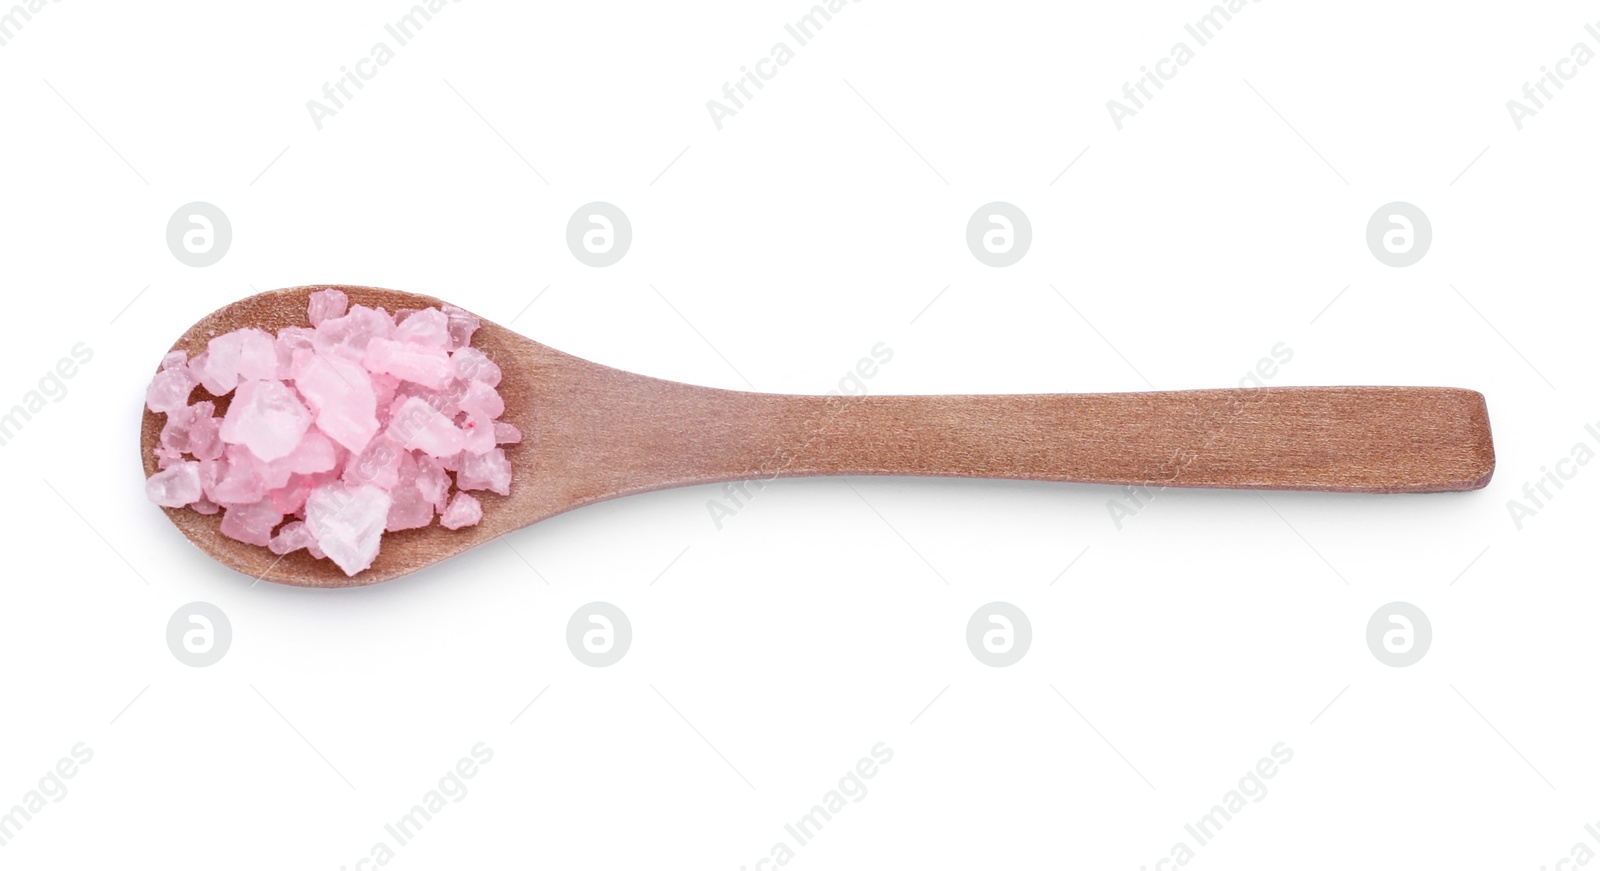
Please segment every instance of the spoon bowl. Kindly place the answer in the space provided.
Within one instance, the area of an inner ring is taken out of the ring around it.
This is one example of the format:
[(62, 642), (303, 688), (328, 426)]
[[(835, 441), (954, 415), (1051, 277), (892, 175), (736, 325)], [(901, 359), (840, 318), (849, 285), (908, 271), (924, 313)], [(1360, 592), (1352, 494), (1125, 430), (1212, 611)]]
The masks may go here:
[[(1045, 394), (978, 396), (800, 396), (723, 390), (651, 378), (581, 360), (483, 319), (471, 342), (502, 369), (503, 420), (520, 429), (522, 441), (502, 446), (513, 470), (509, 496), (474, 490), (484, 509), (479, 524), (452, 531), (437, 525), (385, 533), (375, 562), (352, 577), (301, 549), (282, 556), (220, 533), (221, 514), (204, 515), (186, 507), (162, 509), (183, 534), (215, 560), (253, 578), (300, 586), (337, 587), (376, 583), (416, 571), (532, 523), (590, 503), (639, 492), (695, 484), (819, 475), (895, 475), (1009, 478), (1105, 484), (1419, 494), (1485, 487), (1495, 466), (1485, 398), (1473, 390), (1432, 387), (1282, 387), (1111, 394)], [(194, 325), (172, 346), (194, 357), (217, 335), (249, 326), (269, 331), (306, 324), (309, 294), (329, 284), (268, 291), (225, 306)], [(362, 286), (336, 286), (355, 304), (391, 311), (443, 306), (445, 302), (425, 295)], [(144, 410), (141, 451), (146, 477), (158, 471), (155, 454), (165, 416)], [(223, 414), (230, 398), (207, 395)]]

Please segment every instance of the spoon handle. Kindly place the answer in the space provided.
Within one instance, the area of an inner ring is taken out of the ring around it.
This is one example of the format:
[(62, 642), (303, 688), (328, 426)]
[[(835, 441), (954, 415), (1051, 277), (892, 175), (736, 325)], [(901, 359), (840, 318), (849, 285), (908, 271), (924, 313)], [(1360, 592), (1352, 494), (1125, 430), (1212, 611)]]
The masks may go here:
[(632, 397), (628, 414), (604, 415), (614, 425), (626, 419), (626, 431), (592, 441), (591, 458), (609, 465), (615, 494), (699, 482), (827, 475), (895, 475), (1005, 478), (1131, 485), (1385, 493), (1462, 491), (1485, 487), (1493, 473), (1494, 453), (1484, 396), (1472, 390), (1420, 387), (1295, 387), (1104, 394), (895, 396), (795, 396), (711, 390), (653, 381), (651, 388)]

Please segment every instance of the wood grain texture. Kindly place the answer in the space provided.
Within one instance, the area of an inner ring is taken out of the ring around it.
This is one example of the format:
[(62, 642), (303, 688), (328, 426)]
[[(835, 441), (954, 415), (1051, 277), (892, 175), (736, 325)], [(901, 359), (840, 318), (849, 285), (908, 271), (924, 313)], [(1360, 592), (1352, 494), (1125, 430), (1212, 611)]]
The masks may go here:
[[(181, 531), (210, 556), (244, 574), (282, 583), (330, 587), (374, 583), (406, 574), (539, 520), (593, 502), (662, 488), (723, 481), (826, 475), (956, 476), (1189, 487), (1412, 493), (1471, 490), (1488, 484), (1495, 456), (1484, 398), (1477, 391), (1429, 387), (1292, 387), (1135, 393), (966, 396), (798, 396), (729, 391), (650, 378), (577, 359), (486, 321), (472, 341), (503, 369), (504, 416), (525, 434), (522, 443), (504, 446), (514, 470), (510, 496), (475, 491), (485, 506), (481, 524), (453, 532), (438, 526), (385, 534), (375, 565), (352, 578), (301, 551), (283, 557), (220, 535), (220, 515), (205, 516), (188, 509), (163, 509)], [(214, 335), (250, 325), (271, 331), (306, 322), (307, 297), (318, 285), (266, 292), (220, 309), (188, 330), (173, 347), (196, 355)], [(441, 305), (435, 298), (374, 288), (339, 286), (355, 303), (394, 310)], [(153, 452), (165, 417), (145, 411), (140, 449), (147, 477), (157, 471)]]

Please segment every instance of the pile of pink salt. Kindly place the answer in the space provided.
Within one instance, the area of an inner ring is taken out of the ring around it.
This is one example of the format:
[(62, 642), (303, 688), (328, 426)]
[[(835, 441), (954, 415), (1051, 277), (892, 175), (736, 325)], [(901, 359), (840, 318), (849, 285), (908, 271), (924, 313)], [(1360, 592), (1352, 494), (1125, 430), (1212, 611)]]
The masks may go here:
[[(286, 326), (275, 335), (249, 327), (213, 337), (205, 350), (190, 360), (182, 350), (167, 354), (147, 391), (148, 408), (166, 416), (155, 455), (159, 470), (146, 481), (147, 496), (159, 506), (188, 507), (205, 515), (222, 511), (221, 533), (282, 555), (303, 548), (316, 558), (329, 558), (351, 577), (373, 564), (383, 533), (428, 526), (438, 513), (441, 526), (453, 530), (478, 523), (483, 511), (473, 489), (509, 495), (511, 467), (501, 445), (521, 441), (520, 431), (498, 418), (504, 411), (498, 367), (470, 343), (479, 319), (452, 306), (395, 312), (350, 305), (344, 292), (329, 288), (309, 295), (309, 327)], [(232, 393), (225, 415), (217, 417), (215, 400)], [(196, 385), (209, 397), (190, 403)]]

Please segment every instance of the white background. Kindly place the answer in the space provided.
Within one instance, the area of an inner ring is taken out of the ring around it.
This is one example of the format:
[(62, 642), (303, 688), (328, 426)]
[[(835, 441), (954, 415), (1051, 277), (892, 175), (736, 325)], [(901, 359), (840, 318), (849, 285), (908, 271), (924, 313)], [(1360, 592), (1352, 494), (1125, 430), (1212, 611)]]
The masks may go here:
[[(1152, 867), (1279, 741), (1294, 757), (1190, 864), (1200, 867), (1554, 867), (1599, 819), (1593, 528), (1600, 470), (1585, 467), (1518, 531), (1506, 506), (1600, 422), (1593, 362), (1599, 64), (1589, 64), (1518, 132), (1504, 105), (1600, 21), (1596, 4), (1251, 3), (1119, 132), (1104, 104), (1181, 39), (1206, 4), (851, 3), (719, 132), (704, 106), (807, 10), (801, 3), (533, 4), (471, 0), (448, 6), (319, 132), (305, 106), (405, 13), (405, 3), (49, 3), (0, 50), (0, 233), (9, 323), (0, 406), (10, 407), (78, 341), (95, 356), (0, 453), (8, 493), (0, 634), (0, 812), (81, 741), (95, 757), (0, 850), (7, 868), (90, 867), (153, 857), (164, 867), (352, 868), (477, 741), (494, 750), (468, 790), (391, 859), (391, 867), (752, 867), (878, 741), (895, 756), (790, 864), (800, 867)], [(1121, 391), (1231, 386), (1279, 341), (1294, 351), (1273, 385), (1397, 384), (1472, 387), (1488, 396), (1500, 466), (1486, 491), (1425, 497), (1165, 491), (1118, 530), (1106, 510), (1113, 488), (1010, 482), (887, 479), (779, 481), (716, 529), (706, 507), (720, 487), (662, 492), (580, 509), (400, 581), (335, 592), (250, 583), (195, 550), (143, 496), (136, 444), (144, 384), (172, 340), (206, 312), (258, 290), (318, 282), (370, 284), (438, 295), (567, 352), (648, 375), (728, 388), (824, 393), (879, 341), (895, 355), (867, 385), (872, 393)], [(630, 615), (634, 645), (617, 666), (590, 669), (568, 653), (563, 632), (575, 608), (598, 599)], [(995, 599), (1015, 603), (1032, 619), (1033, 648), (1012, 668), (985, 667), (965, 647), (967, 618)], [(166, 649), (167, 618), (190, 601), (214, 602), (232, 619), (233, 646), (216, 666), (190, 669)], [(217, 204), (233, 222), (233, 247), (209, 269), (179, 264), (163, 240), (173, 210), (195, 200)], [(595, 199), (626, 210), (636, 238), (617, 266), (584, 267), (564, 245), (568, 216)], [(1012, 268), (982, 266), (963, 242), (968, 216), (999, 199), (1031, 217), (1034, 247)], [(1379, 264), (1363, 240), (1373, 210), (1401, 199), (1431, 217), (1433, 248), (1409, 269)], [(1397, 599), (1428, 613), (1434, 645), (1415, 667), (1388, 668), (1366, 649), (1368, 616)]]

